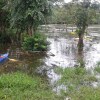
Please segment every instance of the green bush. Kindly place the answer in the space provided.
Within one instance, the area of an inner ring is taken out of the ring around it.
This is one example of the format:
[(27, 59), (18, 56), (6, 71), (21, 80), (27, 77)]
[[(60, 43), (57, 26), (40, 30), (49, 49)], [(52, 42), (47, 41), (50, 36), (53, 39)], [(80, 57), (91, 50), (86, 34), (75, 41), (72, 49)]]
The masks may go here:
[(48, 43), (45, 36), (41, 34), (34, 34), (36, 35), (29, 37), (31, 36), (28, 36), (24, 38), (24, 42), (23, 42), (22, 46), (24, 50), (35, 51), (46, 51), (48, 47)]

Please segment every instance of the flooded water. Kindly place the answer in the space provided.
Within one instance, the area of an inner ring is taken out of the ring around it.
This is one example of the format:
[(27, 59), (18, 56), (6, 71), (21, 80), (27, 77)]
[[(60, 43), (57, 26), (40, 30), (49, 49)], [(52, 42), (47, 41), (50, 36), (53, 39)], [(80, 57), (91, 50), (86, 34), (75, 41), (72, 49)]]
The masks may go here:
[[(61, 67), (59, 68), (73, 67), (81, 65), (84, 67), (84, 66), (87, 68), (93, 68), (99, 61), (100, 63), (100, 26), (90, 26), (87, 31), (88, 31), (88, 34), (85, 36), (84, 41), (84, 46), (83, 50), (81, 54), (78, 52), (77, 45), (78, 40), (77, 37), (70, 34), (67, 32), (70, 32), (76, 28), (74, 27), (68, 27), (67, 31), (66, 28), (66, 27), (62, 25), (49, 25), (47, 26), (41, 26), (40, 28), (41, 32), (45, 33), (46, 34), (48, 38), (47, 38), (50, 43), (49, 48), (50, 49), (46, 52), (38, 53), (40, 52), (34, 53), (29, 54), (31, 53), (23, 52), (21, 49), (19, 52), (20, 55), (18, 55), (16, 47), (14, 48), (15, 49), (11, 48), (10, 57), (11, 60), (7, 61), (8, 65), (7, 64), (1, 65), (0, 66), (4, 66), (6, 67), (1, 67), (0, 72), (0, 73), (5, 72), (11, 72), (17, 70), (25, 71), (32, 75), (32, 74), (37, 73), (41, 75), (45, 75), (49, 81), (52, 86), (59, 80), (61, 76), (57, 74), (53, 69)], [(58, 86), (60, 87), (56, 87), (56, 90), (57, 92), (60, 88), (64, 88), (64, 86)], [(2, 51), (2, 48), (1, 51), (2, 53), (6, 52), (6, 51), (5, 47)], [(14, 61), (15, 60), (17, 61)], [(55, 91), (55, 88), (54, 89)]]
[[(57, 33), (58, 31), (55, 26), (55, 30), (53, 25), (53, 28), (49, 26), (48, 32), (50, 32), (51, 29), (51, 33), (46, 34), (50, 37), (48, 37), (48, 42), (49, 40), (51, 44), (50, 45), (50, 49), (47, 53), (48, 57), (45, 58), (45, 62), (47, 66), (54, 66), (65, 67), (63, 68), (70, 66), (68, 67), (72, 67), (78, 64), (80, 59), (81, 59), (86, 67), (92, 67), (97, 64), (100, 60), (100, 45), (99, 47), (100, 43), (100, 28), (99, 26), (95, 27), (92, 26), (88, 28), (88, 33), (85, 37), (84, 42), (84, 46), (83, 53), (81, 54), (78, 53), (77, 46), (78, 39), (73, 36), (69, 35), (70, 34), (65, 34), (65, 30), (63, 29), (62, 33)], [(52, 33), (52, 28), (54, 30), (53, 32), (55, 33)]]
[[(48, 32), (47, 35), (48, 37), (48, 41), (50, 41), (50, 49), (47, 53), (47, 57), (45, 57), (44, 62), (45, 62), (45, 66), (38, 67), (40, 68), (40, 73), (42, 70), (46, 70), (48, 72), (46, 73), (52, 86), (62, 77), (56, 73), (55, 73), (54, 69), (57, 68), (75, 67), (78, 66), (84, 67), (88, 69), (93, 68), (100, 62), (100, 26), (90, 26), (87, 31), (88, 31), (88, 35), (87, 33), (84, 39), (84, 46), (83, 50), (81, 54), (78, 52), (77, 45), (78, 41), (77, 37), (69, 34), (64, 34), (66, 33), (66, 29), (59, 29), (60, 31), (59, 33), (58, 30), (57, 26), (56, 25), (54, 30), (54, 26), (49, 26)], [(54, 91), (59, 91), (61, 89), (65, 89), (65, 86), (61, 85), (54, 88)], [(70, 26), (67, 31), (70, 32), (72, 30)], [(61, 31), (62, 30), (62, 33)]]
[[(65, 67), (63, 68), (70, 66), (68, 67), (72, 67), (78, 64), (80, 59), (81, 60), (84, 62), (85, 67), (94, 67), (97, 63), (98, 62), (100, 61), (100, 27), (96, 27), (95, 25), (94, 29), (92, 25), (91, 27), (88, 28), (88, 33), (85, 37), (84, 40), (84, 44), (83, 53), (81, 54), (80, 55), (77, 49), (77, 45), (78, 39), (75, 37), (68, 34), (65, 34), (63, 30), (62, 33), (56, 33), (58, 32), (52, 33), (50, 33), (49, 36), (53, 35), (51, 36), (53, 37), (49, 37), (48, 40), (51, 44), (50, 45), (50, 49), (47, 53), (48, 57), (46, 59), (45, 57), (45, 62), (47, 66), (54, 66)], [(56, 28), (55, 30), (57, 30)]]

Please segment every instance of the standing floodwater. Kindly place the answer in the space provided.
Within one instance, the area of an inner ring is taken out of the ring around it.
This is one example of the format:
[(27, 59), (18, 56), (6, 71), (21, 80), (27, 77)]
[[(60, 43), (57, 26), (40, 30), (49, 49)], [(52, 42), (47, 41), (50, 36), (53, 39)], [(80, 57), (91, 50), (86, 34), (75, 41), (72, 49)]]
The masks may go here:
[[(79, 54), (78, 50), (77, 49), (78, 38), (74, 36), (72, 36), (69, 34), (63, 29), (64, 30), (59, 29), (60, 27), (60, 25), (58, 29), (57, 25), (53, 26), (52, 25), (50, 26), (49, 24), (48, 28), (46, 25), (46, 29), (43, 30), (49, 29), (48, 30), (48, 32), (46, 32), (46, 33), (48, 37), (48, 41), (52, 44), (50, 44), (50, 50), (48, 50), (47, 55), (47, 56), (44, 61), (45, 61), (45, 62), (47, 66), (51, 66), (68, 67), (72, 67), (77, 65), (81, 62), (79, 62), (80, 58), (84, 63), (85, 66), (88, 67), (93, 67), (96, 63), (100, 61), (100, 35), (99, 31), (100, 33), (100, 29), (99, 25), (98, 27), (89, 27), (88, 29), (88, 33), (84, 38), (84, 46), (82, 54)], [(67, 28), (70, 29), (67, 31), (71, 31), (71, 27)]]
[[(51, 85), (55, 85), (53, 84), (62, 76), (58, 75), (55, 71), (55, 68), (59, 68), (74, 67), (79, 66), (89, 68), (96, 66), (96, 65), (100, 60), (100, 27), (98, 26), (93, 26), (88, 28), (88, 33), (84, 38), (84, 47), (82, 52), (80, 53), (77, 48), (78, 38), (75, 36), (70, 34), (69, 32), (73, 31), (72, 30), (72, 27), (68, 27), (67, 32), (66, 31), (65, 27), (62, 25), (51, 25), (45, 26), (41, 26), (40, 31), (41, 29), (41, 32), (46, 34), (47, 36), (47, 38), (50, 43), (48, 51), (43, 53), (44, 52), (40, 53), (39, 52), (35, 53), (30, 53), (32, 54), (23, 53), (22, 51), (18, 51), (21, 52), (21, 55), (18, 55), (18, 58), (16, 58), (16, 54), (15, 56), (17, 50), (16, 47), (12, 50), (11, 49), (10, 57), (11, 59), (15, 59), (20, 60), (19, 62), (15, 61), (12, 60), (13, 64), (12, 67), (1, 67), (0, 72), (3, 71), (9, 71), (22, 70), (28, 72), (29, 74), (38, 73), (46, 76), (48, 79)], [(64, 86), (60, 86), (62, 87), (57, 87), (58, 91), (60, 88), (64, 88)], [(75, 26), (73, 29), (74, 30), (75, 30)], [(3, 52), (4, 54), (4, 50), (2, 50)], [(11, 66), (9, 65), (8, 65), (6, 66)], [(20, 67), (17, 67), (18, 66)]]
[[(98, 64), (100, 60), (100, 27), (89, 27), (88, 29), (88, 33), (84, 38), (84, 47), (82, 53), (78, 52), (77, 44), (78, 42), (78, 38), (70, 34), (66, 33), (66, 30), (62, 29), (60, 29), (56, 26), (49, 25), (47, 29), (48, 29), (48, 32), (46, 33), (48, 37), (48, 41), (50, 41), (50, 50), (48, 50), (47, 55), (44, 60), (45, 64), (46, 65), (41, 66), (39, 71), (40, 72), (42, 73), (45, 70), (48, 77), (49, 77), (50, 81), (50, 82), (53, 86), (54, 84), (61, 76), (60, 76), (56, 73), (55, 73), (54, 69), (57, 68), (75, 67), (79, 66), (89, 68), (96, 66), (97, 62)], [(56, 88), (57, 90), (55, 91), (58, 91), (61, 87), (63, 90), (64, 86), (61, 86)], [(69, 27), (68, 29), (69, 33), (71, 31), (71, 27)]]

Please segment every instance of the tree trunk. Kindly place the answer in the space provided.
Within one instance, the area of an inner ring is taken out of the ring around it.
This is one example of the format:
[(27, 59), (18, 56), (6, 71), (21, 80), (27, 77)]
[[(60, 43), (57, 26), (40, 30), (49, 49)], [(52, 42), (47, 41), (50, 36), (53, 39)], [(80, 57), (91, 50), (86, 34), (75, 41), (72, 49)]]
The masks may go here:
[(83, 44), (84, 46), (83, 41), (83, 37), (84, 35), (83, 34), (79, 34), (79, 38), (78, 45), (78, 54), (82, 54), (83, 48)]
[(33, 27), (33, 34), (35, 34), (37, 30), (37, 27)]
[(66, 29), (65, 27), (67, 33), (68, 30), (67, 29), (68, 24), (66, 22)]
[(33, 35), (33, 29), (30, 25), (28, 28), (28, 35), (31, 36)]
[(80, 65), (80, 67), (84, 67), (83, 54), (83, 36), (85, 35), (81, 34), (79, 35), (78, 48), (78, 62)]
[(79, 36), (78, 47), (83, 47), (84, 43), (83, 45), (83, 39), (84, 35), (83, 34), (79, 34)]
[(21, 30), (17, 29), (16, 34), (16, 40), (17, 42), (21, 42)]
[(79, 37), (78, 46), (80, 48), (84, 46), (83, 41), (83, 39), (86, 27), (82, 27), (84, 28), (80, 29), (80, 32), (78, 34)]
[(84, 42), (83, 44), (84, 33), (86, 28), (84, 27), (83, 27), (78, 34), (79, 38), (78, 45), (78, 53), (81, 53), (83, 50)]
[(20, 43), (21, 39), (21, 32), (19, 32), (18, 35), (18, 40)]
[(78, 48), (78, 55), (77, 60), (80, 65), (78, 66), (81, 67), (85, 67), (84, 58), (83, 60), (84, 56), (83, 53), (83, 49), (81, 48), (82, 49)]

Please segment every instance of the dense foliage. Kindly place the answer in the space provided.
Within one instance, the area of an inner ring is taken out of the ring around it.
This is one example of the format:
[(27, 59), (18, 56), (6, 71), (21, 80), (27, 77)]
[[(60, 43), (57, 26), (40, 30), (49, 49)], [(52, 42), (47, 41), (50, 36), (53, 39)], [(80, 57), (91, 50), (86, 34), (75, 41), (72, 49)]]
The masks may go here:
[(35, 35), (30, 37), (30, 36), (24, 38), (24, 41), (22, 45), (23, 47), (23, 49), (30, 51), (46, 51), (48, 47), (48, 43), (45, 36), (41, 34), (35, 34)]
[[(83, 7), (81, 6), (86, 3), (84, 3), (85, 2), (79, 2), (79, 0), (72, 0), (72, 2), (66, 3), (64, 3), (64, 0), (0, 0), (0, 43), (13, 43), (15, 42), (22, 43), (23, 41), (24, 36), (23, 33), (27, 33), (28, 36), (31, 36), (35, 34), (39, 25), (48, 23), (53, 24), (66, 24), (66, 29), (69, 24), (74, 25), (76, 25), (80, 31), (78, 34), (80, 33), (84, 33), (85, 30), (88, 24), (99, 24), (100, 22), (100, 12), (99, 14), (100, 7), (100, 3), (96, 2), (91, 3), (91, 6), (87, 8), (86, 9), (87, 4)], [(86, 25), (84, 26), (86, 27), (82, 28), (83, 26), (82, 24)], [(89, 0), (87, 2), (86, 2), (87, 3), (91, 1)], [(81, 32), (82, 31), (84, 32)]]
[(6, 8), (5, 10), (4, 7), (6, 3), (6, 1), (4, 0), (0, 0), (0, 43), (5, 43), (10, 42), (10, 38), (8, 34), (7, 35), (7, 31), (9, 27), (10, 23), (9, 22), (10, 18), (10, 14), (8, 10), (7, 12)]
[(37, 29), (38, 25), (39, 25), (43, 22), (45, 22), (45, 20), (46, 16), (50, 15), (51, 11), (50, 4), (48, 0), (19, 0), (15, 1), (17, 0), (0, 0), (0, 43), (9, 42), (23, 41), (21, 40), (22, 36), (21, 38), (23, 32), (25, 32), (29, 35), (34, 35)]
[(14, 26), (20, 28), (22, 29), (20, 30), (26, 30), (29, 35), (32, 35), (36, 30), (41, 21), (45, 20), (45, 15), (46, 17), (49, 13), (50, 15), (50, 6), (48, 1), (46, 0), (18, 0), (20, 1), (13, 0), (11, 8), (12, 26)]
[[(52, 22), (49, 23), (62, 23), (67, 24), (65, 23), (71, 24), (75, 24), (75, 17), (77, 9), (82, 5), (81, 1), (80, 3), (79, 0), (74, 1), (74, 0), (73, 1), (75, 2), (66, 3), (62, 3), (64, 4), (60, 6), (61, 5), (55, 5), (53, 8)], [(93, 2), (89, 5), (91, 5), (88, 10), (89, 12), (89, 16), (90, 16), (89, 20), (89, 24), (100, 24), (100, 12), (99, 14), (100, 10), (100, 3), (98, 2)], [(86, 1), (88, 2), (89, 1), (90, 3), (90, 0)], [(85, 0), (81, 0), (83, 1)]]

